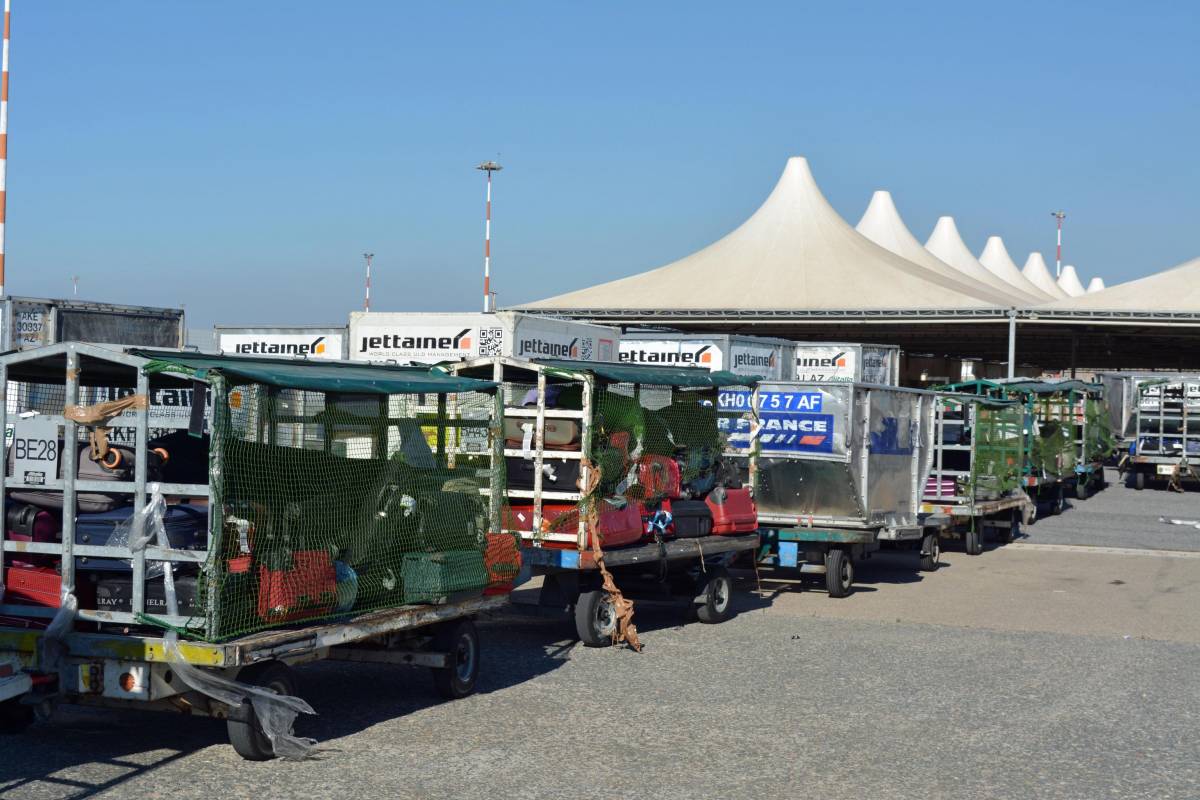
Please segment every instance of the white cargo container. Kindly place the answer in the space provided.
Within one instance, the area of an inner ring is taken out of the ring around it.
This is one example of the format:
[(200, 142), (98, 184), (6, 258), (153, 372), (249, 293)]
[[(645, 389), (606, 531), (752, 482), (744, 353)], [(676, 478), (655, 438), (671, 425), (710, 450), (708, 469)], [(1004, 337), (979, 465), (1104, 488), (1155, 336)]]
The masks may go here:
[(899, 346), (854, 343), (810, 342), (796, 342), (795, 346), (795, 374), (787, 378), (804, 382), (850, 382), (892, 386), (899, 385), (901, 352)]
[(240, 326), (216, 325), (213, 330), (217, 348), (224, 354), (274, 357), (341, 360), (347, 358), (348, 344), (347, 327), (306, 325), (300, 326)]
[(627, 363), (681, 366), (699, 366), (714, 370), (726, 370), (738, 375), (773, 380), (783, 380), (791, 377), (791, 366), (793, 359), (793, 343), (788, 340), (730, 334), (703, 334), (640, 331), (623, 333), (620, 345), (620, 360)]
[(555, 358), (588, 361), (616, 361), (621, 334), (614, 328), (537, 315), (501, 311), (493, 313), (352, 312), (349, 326), (351, 360), (405, 364), (426, 364), (493, 356), (515, 357), (524, 359)]

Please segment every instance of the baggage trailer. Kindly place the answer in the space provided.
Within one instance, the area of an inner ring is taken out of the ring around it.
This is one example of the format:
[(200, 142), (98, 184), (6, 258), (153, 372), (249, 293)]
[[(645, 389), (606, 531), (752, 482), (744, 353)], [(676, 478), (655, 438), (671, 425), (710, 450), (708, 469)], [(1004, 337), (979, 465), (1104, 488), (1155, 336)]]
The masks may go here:
[[(471, 618), (505, 603), (518, 570), (517, 539), (498, 532), (479, 493), (492, 481), (491, 466), (474, 448), (497, 433), (495, 384), (414, 368), (229, 356), (72, 343), (0, 355), (0, 385), (9, 401), (0, 408), (0, 425), (13, 419), (14, 436), (0, 480), (0, 518), (6, 519), (0, 589), (0, 660), (18, 658), (32, 689), (5, 702), (0, 717), (16, 728), (29, 722), (31, 708), (47, 711), (61, 703), (171, 710), (226, 719), (231, 744), (244, 758), (303, 757), (312, 744), (291, 735), (295, 714), (313, 712), (295, 693), (289, 667), (321, 658), (430, 666), (438, 692), (451, 698), (472, 692), (479, 669), (479, 640)], [(178, 430), (152, 433), (153, 398), (170, 391), (185, 399)], [(124, 424), (137, 429), (133, 447), (109, 442), (106, 432)]]
[(985, 535), (991, 533), (999, 542), (1008, 543), (1019, 534), (1023, 518), (1031, 519), (1036, 507), (1022, 489), (1024, 461), (1023, 407), (1016, 401), (996, 400), (985, 396), (943, 393), (937, 396), (935, 408), (932, 469), (924, 487), (921, 511), (929, 520), (944, 518), (943, 536), (962, 539), (966, 553), (976, 555), (982, 552)]
[(504, 463), (507, 482), (503, 492), (490, 495), (504, 522), (502, 531), (522, 537), (522, 561), (528, 574), (543, 577), (540, 605), (572, 609), (579, 638), (588, 646), (606, 646), (621, 638), (619, 612), (625, 594), (637, 599), (683, 599), (704, 623), (719, 623), (732, 616), (732, 582), (726, 569), (739, 555), (757, 548), (757, 524), (750, 493), (720, 457), (725, 445), (716, 397), (721, 387), (748, 385), (753, 379), (701, 368), (495, 357), (446, 366), (454, 374), (490, 380), (500, 385), (505, 432), (496, 441), (492, 459)]
[(1200, 379), (1172, 380), (1141, 382), (1139, 389), (1140, 394), (1136, 416), (1136, 438), (1130, 448), (1130, 456), (1126, 464), (1134, 488), (1141, 490), (1164, 480), (1167, 486), (1182, 491), (1183, 482), (1200, 481)]
[(854, 564), (883, 547), (918, 551), (921, 570), (937, 569), (940, 548), (937, 519), (928, 523), (920, 514), (921, 493), (931, 466), (935, 394), (927, 391), (853, 383), (763, 382), (753, 391), (723, 391), (721, 407), (730, 411), (754, 410), (758, 421), (740, 419), (730, 441), (747, 452), (761, 529), (762, 544), (758, 563), (823, 577), (831, 597), (844, 597), (853, 590)]

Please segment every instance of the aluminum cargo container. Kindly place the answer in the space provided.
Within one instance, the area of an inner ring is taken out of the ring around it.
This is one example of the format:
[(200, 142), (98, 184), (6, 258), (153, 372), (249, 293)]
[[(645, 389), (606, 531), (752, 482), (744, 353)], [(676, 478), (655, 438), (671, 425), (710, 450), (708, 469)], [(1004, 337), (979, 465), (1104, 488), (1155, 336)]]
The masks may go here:
[(701, 366), (714, 371), (723, 370), (745, 377), (756, 377), (769, 380), (783, 380), (791, 377), (791, 365), (794, 360), (794, 342), (782, 339), (722, 334), (692, 334), (642, 331), (623, 333), (620, 345), (620, 361), (627, 363), (678, 366)]
[(352, 312), (349, 325), (350, 339), (349, 359), (354, 360), (403, 364), (428, 364), (488, 357), (555, 358), (585, 361), (617, 361), (621, 336), (617, 329), (573, 321), (508, 311), (490, 313)]
[(214, 337), (218, 350), (223, 353), (237, 355), (323, 359), (346, 359), (348, 351), (348, 332), (346, 327), (309, 325), (299, 326), (241, 326), (215, 325)]
[(824, 383), (839, 382), (865, 383), (889, 386), (899, 385), (901, 351), (899, 346), (853, 343), (809, 342), (798, 342), (794, 344), (795, 362), (795, 371), (788, 379), (799, 381)]
[(0, 350), (26, 350), (63, 341), (162, 347), (181, 347), (185, 341), (184, 311), (180, 309), (124, 305), (74, 300), (8, 297), (0, 301)]

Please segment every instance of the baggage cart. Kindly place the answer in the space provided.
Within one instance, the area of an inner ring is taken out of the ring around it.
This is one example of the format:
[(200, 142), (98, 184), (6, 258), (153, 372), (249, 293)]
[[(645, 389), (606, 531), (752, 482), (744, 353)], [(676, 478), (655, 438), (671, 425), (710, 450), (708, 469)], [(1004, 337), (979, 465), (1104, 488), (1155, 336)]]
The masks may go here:
[[(26, 724), (30, 707), (48, 711), (60, 703), (167, 710), (226, 719), (231, 743), (244, 758), (301, 757), (312, 748), (290, 732), (293, 718), (312, 709), (295, 695), (290, 666), (323, 659), (413, 664), (432, 668), (436, 690), (448, 698), (471, 693), (478, 675), (480, 643), (471, 618), (506, 603), (519, 567), (516, 538), (498, 533), (479, 492), (492, 481), (491, 465), (480, 453), (495, 430), (495, 385), (418, 368), (245, 357), (64, 343), (0, 356), (0, 382), (8, 401), (0, 410), (0, 423), (13, 425), (12, 457), (0, 475), (0, 517), (9, 521), (14, 499), (61, 509), (59, 537), (3, 537), (0, 659), (19, 659), (31, 691), (5, 701), (3, 719)], [(152, 437), (153, 396), (167, 390), (187, 393), (174, 436)], [(114, 531), (109, 512), (90, 514), (80, 500), (129, 510), (124, 535), (79, 535), (81, 531)], [(99, 572), (119, 579), (120, 605), (108, 604), (87, 578)], [(137, 430), (132, 450), (108, 444), (105, 432), (122, 424)], [(167, 525), (198, 517), (208, 521), (202, 537), (185, 525), (169, 535)], [(80, 521), (100, 516), (106, 521), (89, 529)]]
[(762, 382), (752, 391), (723, 391), (721, 407), (734, 411), (754, 409), (758, 421), (737, 420), (741, 427), (730, 440), (745, 449), (757, 501), (761, 538), (759, 563), (803, 575), (822, 575), (831, 597), (844, 597), (853, 590), (854, 564), (883, 547), (916, 550), (921, 569), (936, 569), (940, 550), (937, 521), (927, 522), (920, 514), (921, 493), (931, 468), (934, 394), (926, 391), (855, 383)]
[(921, 511), (929, 520), (944, 519), (943, 535), (962, 539), (965, 551), (973, 556), (982, 553), (985, 536), (990, 532), (999, 542), (1008, 543), (1019, 534), (1023, 518), (1033, 519), (1034, 505), (1022, 489), (1024, 461), (1023, 407), (1016, 401), (997, 400), (983, 396), (945, 393), (937, 396), (935, 407), (932, 468), (924, 486)]
[(1200, 482), (1200, 379), (1145, 381), (1138, 387), (1140, 393), (1136, 415), (1136, 438), (1132, 445), (1126, 468), (1133, 486), (1139, 490), (1156, 485), (1165, 486), (1182, 491), (1184, 483)]
[[(624, 599), (683, 599), (703, 623), (720, 623), (733, 615), (732, 581), (726, 568), (741, 554), (755, 550), (758, 540), (753, 520), (745, 532), (672, 539), (669, 505), (709, 497), (718, 485), (716, 463), (724, 445), (716, 394), (722, 387), (747, 385), (753, 379), (695, 368), (554, 360), (526, 361), (498, 356), (446, 367), (455, 374), (499, 383), (506, 432), (493, 449), (493, 458), (508, 465), (509, 486), (492, 496), (508, 531), (522, 538), (522, 562), (529, 575), (543, 578), (538, 602), (546, 607), (571, 608), (579, 637), (588, 646), (606, 646), (621, 638)], [(630, 538), (621, 530), (621, 546), (611, 545), (616, 532), (604, 528), (598, 508), (608, 502), (639, 507), (640, 522)], [(517, 488), (512, 484), (513, 468), (531, 462), (532, 483)], [(547, 510), (554, 504), (575, 510), (551, 517)], [(580, 464), (564, 478), (562, 461)]]

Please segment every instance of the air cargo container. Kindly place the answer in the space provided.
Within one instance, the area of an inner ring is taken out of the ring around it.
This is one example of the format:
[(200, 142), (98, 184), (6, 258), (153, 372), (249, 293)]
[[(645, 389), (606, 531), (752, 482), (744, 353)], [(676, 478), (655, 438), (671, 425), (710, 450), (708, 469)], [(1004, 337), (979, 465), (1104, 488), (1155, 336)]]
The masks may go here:
[(297, 326), (243, 326), (215, 325), (214, 338), (218, 350), (224, 354), (275, 357), (319, 359), (346, 359), (348, 352), (348, 329), (344, 326), (311, 325)]
[(790, 375), (794, 358), (794, 343), (783, 339), (721, 334), (696, 334), (646, 331), (624, 332), (620, 344), (620, 360), (625, 363), (667, 366), (699, 366), (715, 371), (727, 371), (740, 376), (772, 380), (781, 380)]
[(490, 313), (353, 312), (350, 317), (349, 359), (361, 361), (402, 364), (431, 364), (487, 357), (556, 358), (584, 361), (610, 362), (617, 361), (621, 336), (617, 329), (573, 321), (507, 311)]
[(901, 352), (899, 346), (870, 344), (817, 342), (797, 342), (794, 347), (795, 359), (795, 373), (784, 379), (818, 383), (850, 382), (892, 386), (899, 385)]
[(123, 305), (74, 300), (9, 297), (0, 302), (0, 350), (25, 350), (65, 341), (162, 347), (181, 347), (185, 343), (184, 310), (169, 308)]

